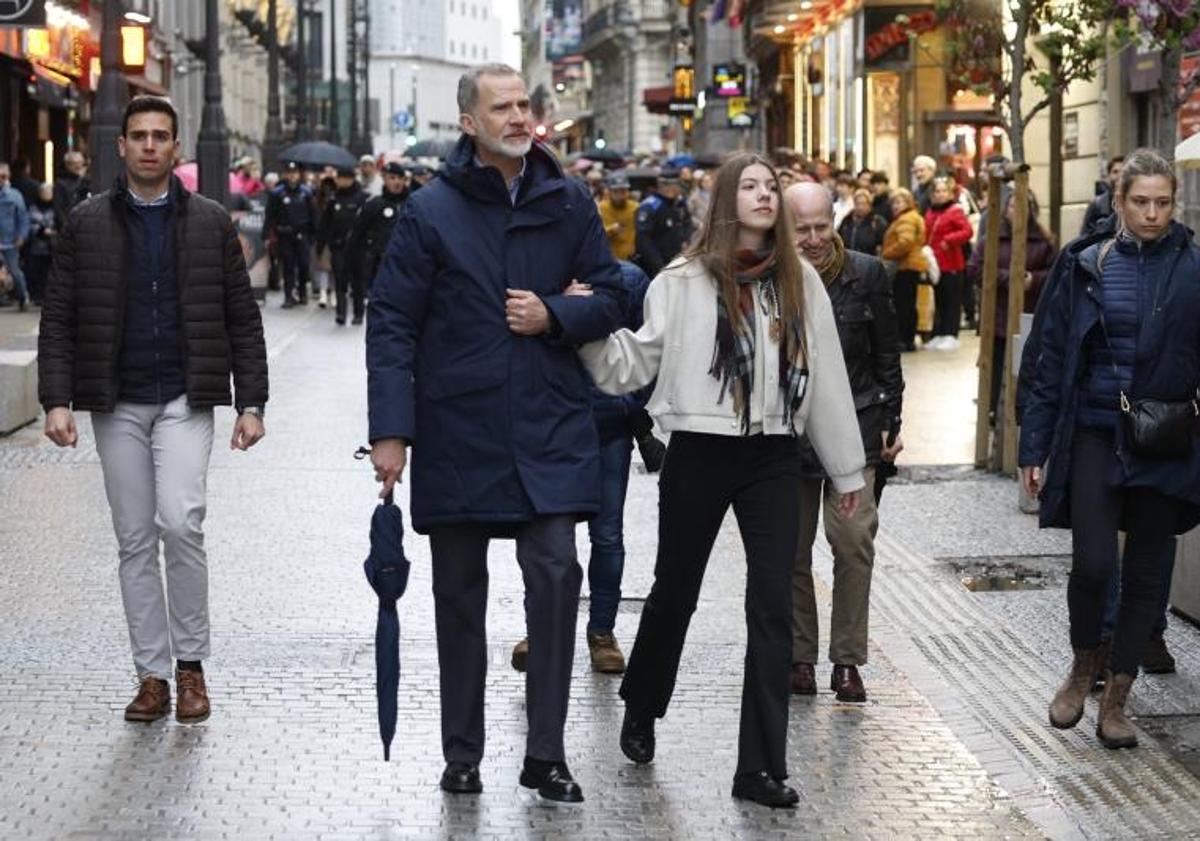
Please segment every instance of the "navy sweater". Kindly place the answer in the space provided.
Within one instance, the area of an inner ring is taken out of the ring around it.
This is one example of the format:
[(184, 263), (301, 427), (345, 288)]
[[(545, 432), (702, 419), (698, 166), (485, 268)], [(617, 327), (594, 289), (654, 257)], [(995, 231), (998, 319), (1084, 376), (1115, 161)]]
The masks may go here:
[(127, 236), (126, 245), (126, 263), (128, 271), (122, 342), (119, 361), (120, 400), (136, 403), (153, 404), (167, 403), (183, 394), (186, 389), (179, 317), (179, 297), (173, 249), (173, 233), (175, 221), (175, 202), (172, 196), (167, 203), (159, 205), (138, 205), (130, 199), (126, 207)]

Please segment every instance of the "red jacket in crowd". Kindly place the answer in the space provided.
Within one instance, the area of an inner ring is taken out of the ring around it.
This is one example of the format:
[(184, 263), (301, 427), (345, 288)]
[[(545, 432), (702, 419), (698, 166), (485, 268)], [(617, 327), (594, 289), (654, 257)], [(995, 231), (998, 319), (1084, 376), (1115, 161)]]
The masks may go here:
[(941, 208), (932, 207), (925, 213), (926, 241), (932, 247), (941, 272), (961, 272), (967, 267), (963, 246), (974, 238), (974, 233), (970, 223), (961, 207), (954, 201)]

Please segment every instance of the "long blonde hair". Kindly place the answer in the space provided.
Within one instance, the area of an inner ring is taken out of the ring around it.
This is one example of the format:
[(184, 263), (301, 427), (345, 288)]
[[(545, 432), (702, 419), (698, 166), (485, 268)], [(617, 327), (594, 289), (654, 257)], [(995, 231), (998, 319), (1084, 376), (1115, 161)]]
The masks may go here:
[[(769, 170), (778, 190), (778, 213), (774, 226), (767, 236), (767, 243), (775, 252), (774, 277), (780, 305), (780, 313), (784, 321), (802, 325), (805, 313), (803, 268), (792, 242), (792, 226), (776, 169), (767, 159), (757, 154), (741, 153), (730, 157), (717, 171), (701, 236), (685, 255), (689, 259), (697, 259), (717, 281), (718, 289), (735, 330), (745, 329), (737, 288), (735, 263), (740, 223), (737, 212), (737, 191), (743, 171), (754, 164), (762, 165)], [(789, 347), (789, 356), (797, 350)]]

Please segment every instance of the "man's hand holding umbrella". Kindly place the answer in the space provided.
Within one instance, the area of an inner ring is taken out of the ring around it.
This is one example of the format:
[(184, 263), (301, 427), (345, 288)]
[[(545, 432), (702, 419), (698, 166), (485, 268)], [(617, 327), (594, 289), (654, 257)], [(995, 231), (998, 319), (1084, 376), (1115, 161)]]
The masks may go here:
[(379, 495), (379, 499), (387, 499), (393, 494), (394, 486), (400, 481), (407, 462), (407, 441), (399, 438), (380, 439), (372, 445), (370, 454), (376, 480), (384, 484)]

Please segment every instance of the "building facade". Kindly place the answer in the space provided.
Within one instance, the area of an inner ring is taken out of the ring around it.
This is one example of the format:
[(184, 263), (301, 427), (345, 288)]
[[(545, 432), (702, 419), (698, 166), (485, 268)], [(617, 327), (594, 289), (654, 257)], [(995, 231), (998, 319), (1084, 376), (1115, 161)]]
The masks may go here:
[(683, 8), (671, 0), (584, 0), (583, 53), (591, 66), (591, 111), (587, 133), (592, 140), (603, 137), (609, 147), (636, 153), (661, 153), (672, 145), (672, 122), (666, 110), (672, 84), (672, 33)]
[(380, 118), (372, 140), (375, 152), (401, 151), (420, 141), (449, 141), (458, 137), (457, 83), (462, 74), (468, 67), (501, 60), (501, 23), (491, 0), (369, 0), (370, 16), (368, 78), (372, 98), (378, 101)]

